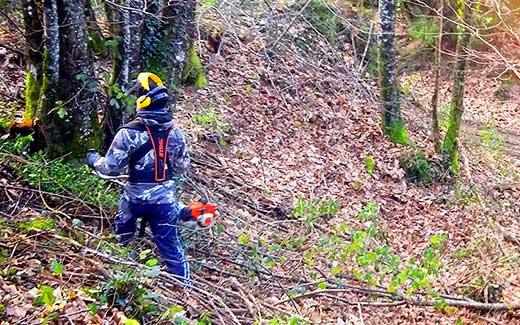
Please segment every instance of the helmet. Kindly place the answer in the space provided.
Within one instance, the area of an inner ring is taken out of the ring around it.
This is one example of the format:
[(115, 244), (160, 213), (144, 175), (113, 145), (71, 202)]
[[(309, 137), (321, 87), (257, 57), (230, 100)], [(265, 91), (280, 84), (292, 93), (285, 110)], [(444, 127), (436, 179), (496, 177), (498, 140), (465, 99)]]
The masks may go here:
[(125, 93), (128, 94), (138, 89), (138, 97), (136, 101), (137, 110), (147, 108), (152, 109), (157, 108), (161, 108), (165, 106), (169, 98), (167, 91), (162, 82), (160, 78), (156, 75), (152, 73), (148, 72), (141, 72), (137, 77), (137, 83)]

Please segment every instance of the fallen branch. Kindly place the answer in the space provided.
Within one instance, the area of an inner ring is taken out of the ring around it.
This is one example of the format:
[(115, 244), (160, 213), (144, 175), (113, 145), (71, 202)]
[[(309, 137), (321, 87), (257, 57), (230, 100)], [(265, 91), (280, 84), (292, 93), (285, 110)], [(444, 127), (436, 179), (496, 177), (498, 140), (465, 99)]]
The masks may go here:
[[(296, 300), (308, 298), (316, 296), (324, 296), (337, 298), (340, 301), (353, 305), (359, 304), (376, 307), (380, 307), (397, 306), (406, 304), (418, 306), (434, 306), (438, 305), (439, 301), (435, 301), (412, 297), (404, 294), (393, 294), (385, 293), (379, 290), (375, 290), (356, 286), (350, 286), (342, 289), (328, 289), (311, 291), (291, 298), (292, 300)], [(449, 306), (479, 310), (484, 311), (503, 311), (520, 310), (520, 303), (514, 303), (510, 304), (504, 303), (484, 303), (471, 300), (462, 300), (456, 297), (451, 298), (448, 296), (444, 296), (442, 302)], [(345, 293), (347, 292), (366, 293), (374, 296), (387, 298), (394, 301), (393, 303), (387, 302), (372, 302), (368, 305), (367, 302), (353, 302), (340, 297), (334, 296), (340, 293)], [(283, 299), (275, 305), (283, 304), (289, 302), (289, 299)]]

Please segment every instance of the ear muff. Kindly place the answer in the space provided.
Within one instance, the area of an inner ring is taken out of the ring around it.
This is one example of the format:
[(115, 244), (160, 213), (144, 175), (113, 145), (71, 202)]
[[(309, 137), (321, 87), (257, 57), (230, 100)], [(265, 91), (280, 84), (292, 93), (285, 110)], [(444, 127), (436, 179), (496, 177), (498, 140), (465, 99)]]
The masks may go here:
[(142, 109), (147, 107), (150, 106), (151, 102), (152, 102), (150, 97), (148, 95), (144, 95), (137, 98), (136, 102), (137, 110)]
[(163, 86), (163, 83), (160, 78), (156, 75), (152, 73), (148, 72), (143, 72), (138, 75), (137, 79), (142, 88), (143, 88), (148, 91), (150, 91), (150, 87), (149, 82), (150, 78), (157, 86)]

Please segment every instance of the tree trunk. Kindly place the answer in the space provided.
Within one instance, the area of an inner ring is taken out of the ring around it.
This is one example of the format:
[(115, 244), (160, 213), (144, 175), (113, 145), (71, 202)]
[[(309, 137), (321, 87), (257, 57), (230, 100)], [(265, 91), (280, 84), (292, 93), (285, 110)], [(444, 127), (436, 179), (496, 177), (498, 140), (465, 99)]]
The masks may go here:
[(86, 11), (85, 15), (87, 19), (86, 24), (86, 30), (88, 38), (88, 45), (92, 52), (102, 57), (106, 57), (108, 53), (107, 52), (107, 47), (105, 43), (105, 38), (102, 30), (99, 24), (96, 11), (96, 7), (94, 7), (94, 0), (87, 0), (85, 7)]
[(97, 86), (90, 54), (88, 50), (85, 26), (85, 4), (83, 0), (57, 0), (59, 30), (59, 78), (57, 84), (57, 97), (61, 100), (56, 102), (56, 106), (41, 116), (46, 139), (48, 153), (50, 157), (56, 157), (61, 155), (70, 154), (72, 158), (80, 157), (90, 148), (98, 148), (100, 143), (100, 129), (97, 117), (97, 109), (98, 105), (96, 91)]
[(471, 24), (471, 8), (465, 4), (464, 0), (457, 1), (458, 9), (460, 23), (457, 28), (458, 32), (456, 51), (457, 60), (454, 67), (452, 95), (448, 120), (448, 127), (443, 146), (443, 152), (445, 161), (455, 175), (458, 169), (458, 150), (457, 145), (459, 137), (461, 121), (464, 109), (463, 103), (465, 79), (465, 75), (467, 64), (467, 49), (469, 45), (470, 37), (470, 33), (466, 30), (462, 24)]
[[(194, 0), (188, 0), (184, 1), (171, 1), (161, 10), (156, 1), (147, 11), (151, 12), (162, 12), (161, 13), (164, 23), (153, 17), (148, 17), (145, 22), (145, 30), (143, 34), (142, 50), (144, 61), (145, 69), (157, 74), (165, 83), (172, 94), (170, 104), (173, 108), (178, 98), (178, 90), (182, 81), (193, 84), (198, 87), (204, 87), (207, 83), (198, 57), (193, 44), (193, 39), (195, 32), (195, 10), (196, 4)], [(170, 63), (165, 65), (164, 62)], [(186, 69), (187, 64), (190, 66)]]
[(439, 94), (441, 71), (442, 48), (443, 26), (443, 22), (444, 0), (440, 0), (438, 12), (439, 27), (439, 31), (437, 39), (435, 58), (434, 75), (435, 75), (434, 88), (434, 92), (432, 98), (432, 134), (435, 152), (439, 154), (442, 150), (442, 145), (440, 139), (439, 123), (438, 116)]
[(115, 134), (120, 126), (129, 121), (131, 117), (135, 114), (135, 109), (127, 98), (122, 94), (128, 89), (132, 73), (135, 74), (140, 70), (140, 53), (141, 25), (143, 18), (143, 14), (139, 11), (143, 9), (144, 5), (143, 1), (139, 0), (124, 0), (124, 8), (134, 8), (135, 10), (111, 8), (107, 10), (110, 14), (110, 20), (119, 22), (121, 23), (111, 25), (111, 33), (115, 36), (112, 42), (111, 50), (112, 62), (112, 76), (108, 92), (109, 98), (105, 111), (103, 123), (103, 150), (108, 149)]
[(48, 123), (48, 116), (51, 111), (55, 109), (57, 100), (57, 93), (59, 77), (59, 65), (60, 51), (57, 0), (44, 0), (44, 8), (45, 54), (43, 78), (43, 82), (40, 95), (39, 110), (39, 118), (41, 122), (41, 130), (45, 139), (49, 139), (52, 144), (53, 131), (53, 127), (52, 123)]
[(379, 76), (380, 98), (382, 109), (382, 118), (383, 130), (392, 142), (407, 145), (411, 144), (405, 124), (401, 116), (399, 92), (397, 83), (396, 66), (395, 32), (394, 28), (395, 18), (395, 0), (380, 0), (379, 7), (380, 30), (379, 45)]
[(25, 29), (25, 36), (26, 44), (25, 48), (26, 70), (26, 90), (25, 94), (26, 104), (24, 120), (29, 123), (38, 112), (38, 103), (42, 81), (43, 57), (43, 46), (42, 48), (43, 39), (42, 12), (37, 8), (41, 8), (41, 1), (35, 0), (26, 0), (23, 4), (23, 13)]

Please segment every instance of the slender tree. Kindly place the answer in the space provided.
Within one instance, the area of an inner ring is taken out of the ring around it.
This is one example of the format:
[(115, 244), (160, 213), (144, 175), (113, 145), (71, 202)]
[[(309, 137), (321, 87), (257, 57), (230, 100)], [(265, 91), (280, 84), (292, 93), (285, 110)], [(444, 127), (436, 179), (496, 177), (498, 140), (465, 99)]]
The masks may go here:
[(446, 162), (450, 167), (452, 172), (456, 174), (458, 167), (458, 142), (462, 117), (464, 109), (463, 103), (465, 79), (467, 64), (467, 51), (470, 39), (470, 34), (464, 26), (471, 23), (472, 15), (472, 11), (468, 4), (463, 0), (457, 0), (457, 5), (458, 23), (457, 29), (456, 62), (454, 68), (453, 78), (452, 95), (448, 120), (448, 127), (444, 141), (443, 148), (443, 153)]
[(41, 1), (33, 0), (26, 0), (23, 4), (23, 13), (25, 29), (25, 37), (26, 43), (25, 48), (26, 72), (26, 106), (24, 118), (27, 122), (31, 122), (36, 115), (38, 110), (38, 103), (42, 81), (43, 57), (43, 49), (42, 45), (43, 39), (43, 32), (41, 6)]
[(380, 99), (382, 110), (382, 124), (384, 132), (392, 142), (407, 145), (411, 144), (405, 124), (401, 116), (399, 93), (396, 68), (395, 28), (394, 30), (395, 18), (395, 0), (379, 0), (379, 9), (380, 33), (378, 50), (379, 58), (379, 75)]
[(435, 55), (434, 76), (435, 74), (434, 88), (434, 92), (432, 96), (432, 134), (435, 151), (436, 153), (440, 153), (442, 150), (442, 146), (440, 138), (439, 123), (438, 114), (439, 98), (439, 94), (441, 71), (442, 49), (443, 28), (444, 22), (443, 23), (444, 0), (439, 0), (438, 18), (439, 24), (439, 31), (437, 37)]

